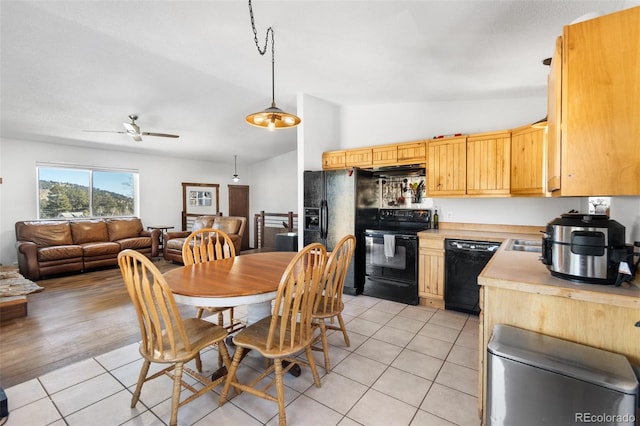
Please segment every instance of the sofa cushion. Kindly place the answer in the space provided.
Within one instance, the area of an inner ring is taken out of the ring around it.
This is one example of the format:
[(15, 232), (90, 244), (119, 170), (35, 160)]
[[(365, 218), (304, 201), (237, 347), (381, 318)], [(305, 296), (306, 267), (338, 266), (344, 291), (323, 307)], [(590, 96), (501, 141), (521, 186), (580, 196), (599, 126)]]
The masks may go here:
[(107, 221), (107, 225), (109, 238), (109, 241), (116, 241), (127, 238), (138, 237), (140, 233), (143, 229), (141, 221), (139, 218), (132, 218), (130, 219), (111, 219)]
[(69, 245), (73, 244), (72, 236), (70, 227), (67, 221), (35, 221), (31, 222), (22, 222), (16, 224), (16, 236), (18, 241), (31, 241), (38, 245), (43, 247), (50, 246)]
[(77, 245), (57, 245), (59, 246), (43, 247), (38, 250), (37, 256), (39, 262), (43, 262), (62, 259), (82, 258), (82, 248)]
[(235, 218), (225, 217), (216, 217), (212, 227), (215, 229), (218, 229), (228, 234), (237, 234), (241, 225), (241, 221)]
[(84, 221), (71, 222), (71, 231), (74, 243), (77, 244), (81, 244), (93, 242), (104, 242), (109, 241), (109, 237), (106, 222), (102, 220), (88, 220)]
[(119, 240), (118, 242), (120, 245), (122, 250), (127, 249), (132, 249), (137, 250), (135, 249), (151, 248), (152, 244), (150, 237), (135, 237), (133, 238), (127, 238)]
[(83, 252), (85, 257), (92, 257), (108, 255), (110, 254), (117, 255), (121, 249), (120, 244), (115, 242), (89, 242), (81, 245)]

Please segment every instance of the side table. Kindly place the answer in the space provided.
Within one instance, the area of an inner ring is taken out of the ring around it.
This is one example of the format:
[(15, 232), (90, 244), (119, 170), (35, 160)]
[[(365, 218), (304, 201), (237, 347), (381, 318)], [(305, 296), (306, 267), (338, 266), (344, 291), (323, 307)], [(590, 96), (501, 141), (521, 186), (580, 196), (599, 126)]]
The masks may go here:
[(176, 227), (172, 226), (162, 225), (160, 226), (147, 226), (147, 230), (151, 230), (158, 229), (162, 232), (160, 234), (159, 247), (159, 251), (162, 252), (163, 248), (164, 241), (163, 240), (164, 236), (164, 232), (170, 229), (174, 229)]

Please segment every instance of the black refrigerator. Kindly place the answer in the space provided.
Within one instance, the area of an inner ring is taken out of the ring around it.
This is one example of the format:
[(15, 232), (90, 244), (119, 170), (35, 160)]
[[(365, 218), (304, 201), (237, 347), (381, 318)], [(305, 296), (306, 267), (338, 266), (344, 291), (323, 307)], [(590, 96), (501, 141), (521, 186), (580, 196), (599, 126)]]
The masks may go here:
[(364, 230), (375, 226), (377, 222), (379, 184), (371, 171), (354, 168), (349, 170), (309, 171), (304, 171), (304, 245), (316, 242), (324, 244), (328, 251), (332, 251), (334, 247), (346, 234), (352, 234), (356, 236), (356, 250), (345, 279), (344, 292), (350, 294), (358, 294), (362, 292), (364, 280)]

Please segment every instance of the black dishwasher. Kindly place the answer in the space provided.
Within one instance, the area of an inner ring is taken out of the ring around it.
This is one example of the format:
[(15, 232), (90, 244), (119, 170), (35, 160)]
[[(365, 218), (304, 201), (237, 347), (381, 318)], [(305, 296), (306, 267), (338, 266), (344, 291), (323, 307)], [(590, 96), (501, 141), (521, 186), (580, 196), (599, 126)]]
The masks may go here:
[(498, 242), (463, 240), (453, 239), (445, 239), (445, 309), (452, 310), (478, 315), (480, 311), (479, 304), (479, 297), (478, 276), (500, 245)]

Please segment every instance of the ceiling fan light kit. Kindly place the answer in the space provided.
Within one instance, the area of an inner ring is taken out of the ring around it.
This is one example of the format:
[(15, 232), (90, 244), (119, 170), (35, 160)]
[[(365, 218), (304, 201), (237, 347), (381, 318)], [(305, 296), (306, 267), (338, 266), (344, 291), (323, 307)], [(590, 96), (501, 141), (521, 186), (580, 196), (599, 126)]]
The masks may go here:
[(295, 127), (302, 122), (300, 118), (293, 114), (287, 113), (276, 106), (275, 99), (274, 69), (275, 65), (274, 32), (272, 26), (267, 29), (264, 48), (261, 49), (258, 42), (251, 1), (252, 0), (248, 0), (252, 28), (254, 35), (254, 40), (260, 54), (264, 55), (267, 49), (269, 38), (269, 32), (271, 35), (271, 47), (272, 61), (271, 65), (272, 87), (272, 101), (271, 106), (262, 111), (251, 114), (246, 117), (247, 123), (256, 127), (267, 128), (271, 130)]

